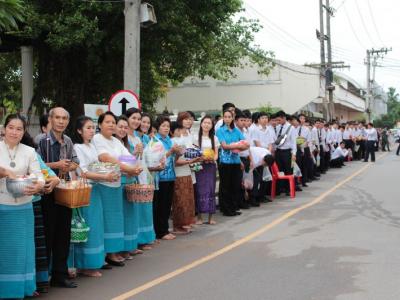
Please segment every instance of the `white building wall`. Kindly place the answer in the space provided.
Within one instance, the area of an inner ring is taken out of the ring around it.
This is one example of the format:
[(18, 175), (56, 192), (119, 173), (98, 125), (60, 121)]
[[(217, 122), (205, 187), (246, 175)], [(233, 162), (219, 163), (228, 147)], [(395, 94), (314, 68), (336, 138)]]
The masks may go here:
[(207, 78), (204, 81), (197, 78), (190, 78), (186, 80), (179, 86), (171, 88), (165, 99), (160, 99), (156, 107), (157, 111), (162, 111), (166, 108), (170, 111), (181, 111), (188, 110), (197, 111), (220, 110), (223, 103), (228, 102), (233, 102), (238, 107), (244, 109), (256, 109), (261, 106), (270, 105), (274, 107), (280, 107), (288, 113), (293, 113), (299, 110), (301, 107), (323, 95), (323, 86), (318, 71), (312, 68), (297, 65), (284, 62), (277, 62), (280, 64), (274, 68), (269, 76), (257, 74), (258, 68), (249, 66), (242, 69), (235, 70), (237, 77), (226, 82)]

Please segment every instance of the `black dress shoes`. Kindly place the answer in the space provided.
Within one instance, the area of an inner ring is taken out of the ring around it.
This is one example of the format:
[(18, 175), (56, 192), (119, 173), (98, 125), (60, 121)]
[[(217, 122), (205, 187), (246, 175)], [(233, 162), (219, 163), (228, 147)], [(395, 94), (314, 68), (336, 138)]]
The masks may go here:
[(304, 191), (298, 186), (296, 186), (295, 190), (299, 192), (302, 191)]
[(50, 281), (50, 285), (54, 287), (71, 288), (76, 288), (79, 286), (76, 283), (71, 281), (67, 279), (53, 279)]

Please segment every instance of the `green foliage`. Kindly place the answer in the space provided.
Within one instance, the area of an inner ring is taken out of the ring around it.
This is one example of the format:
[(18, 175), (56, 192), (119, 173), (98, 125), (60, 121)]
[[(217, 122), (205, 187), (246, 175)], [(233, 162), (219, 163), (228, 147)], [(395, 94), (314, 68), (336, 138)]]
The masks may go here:
[(0, 0), (0, 32), (8, 30), (15, 29), (18, 27), (17, 22), (23, 20), (23, 1), (19, 0)]
[(267, 105), (263, 105), (259, 107), (258, 107), (257, 111), (260, 112), (264, 112), (268, 114), (273, 114), (281, 110), (281, 108), (277, 107), (272, 107), (271, 103), (267, 102), (269, 103)]
[(379, 127), (386, 127), (391, 128), (395, 126), (398, 121), (400, 121), (400, 97), (399, 93), (397, 93), (396, 89), (392, 87), (390, 87), (387, 93), (388, 100), (387, 101), (387, 107), (388, 113), (380, 118), (376, 120), (374, 120), (374, 126)]
[(6, 114), (13, 113), (20, 109), (21, 105), (21, 72), (20, 65), (19, 61), (20, 57), (17, 53), (10, 53), (6, 54), (2, 53), (0, 56), (0, 106), (6, 109)]
[[(73, 117), (83, 112), (83, 103), (105, 103), (113, 92), (123, 87), (124, 31), (124, 3), (112, 2), (69, 0), (25, 0), (26, 15), (25, 26), (18, 35), (33, 39), (36, 66), (38, 74), (34, 99), (36, 106), (40, 108), (47, 105), (48, 101), (65, 106), (69, 109)], [(233, 19), (242, 9), (242, 0), (154, 0), (150, 2), (155, 8), (158, 23), (151, 27), (141, 29), (141, 99), (145, 110), (152, 110), (155, 102), (166, 93), (165, 85), (179, 83), (188, 76), (211, 77), (225, 80), (232, 76), (232, 68), (242, 67), (246, 64), (256, 64), (260, 66), (261, 72), (267, 74), (273, 65), (271, 52), (264, 51), (254, 45), (254, 33), (261, 29), (256, 20)]]

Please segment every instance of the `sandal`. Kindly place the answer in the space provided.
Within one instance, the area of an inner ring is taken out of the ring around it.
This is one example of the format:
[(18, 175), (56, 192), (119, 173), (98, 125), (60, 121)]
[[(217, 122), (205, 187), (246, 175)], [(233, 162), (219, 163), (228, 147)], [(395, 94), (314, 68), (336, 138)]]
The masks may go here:
[(94, 270), (80, 270), (79, 269), (78, 274), (81, 276), (97, 278), (102, 277), (102, 273), (98, 271)]
[(176, 238), (176, 236), (170, 233), (165, 235), (160, 239), (165, 240), (172, 240)]
[(149, 245), (142, 245), (141, 247), (140, 245), (140, 250), (146, 250), (144, 251), (150, 250), (153, 248)]
[(208, 224), (211, 225), (215, 225), (218, 223), (216, 221), (212, 220), (208, 221)]

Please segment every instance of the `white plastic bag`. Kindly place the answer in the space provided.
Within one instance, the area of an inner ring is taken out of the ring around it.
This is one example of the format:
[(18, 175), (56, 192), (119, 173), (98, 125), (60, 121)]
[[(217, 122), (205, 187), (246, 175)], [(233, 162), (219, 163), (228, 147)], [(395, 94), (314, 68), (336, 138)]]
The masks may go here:
[(165, 156), (165, 149), (162, 143), (159, 141), (153, 138), (154, 139), (151, 139), (147, 146), (144, 150), (144, 154), (145, 162), (148, 167), (153, 168), (158, 167)]
[(249, 172), (243, 172), (243, 186), (245, 190), (249, 190), (253, 189), (254, 180), (253, 177), (253, 171), (250, 170)]
[(271, 181), (272, 181), (272, 175), (268, 167), (264, 167), (263, 169), (262, 180), (266, 182)]
[(296, 177), (302, 177), (302, 174), (300, 169), (297, 163), (294, 163), (293, 170), (293, 175)]
[(318, 154), (316, 158), (316, 166), (319, 167), (320, 165), (320, 155)]

